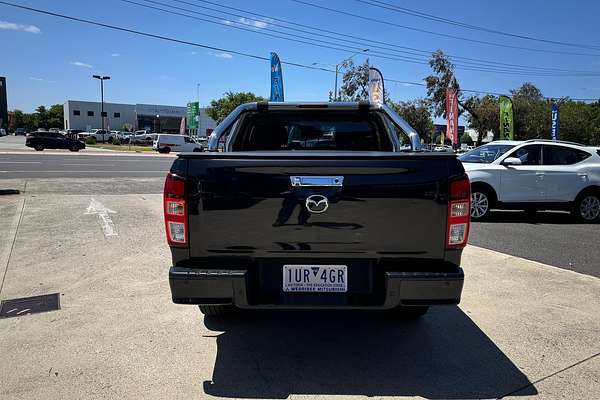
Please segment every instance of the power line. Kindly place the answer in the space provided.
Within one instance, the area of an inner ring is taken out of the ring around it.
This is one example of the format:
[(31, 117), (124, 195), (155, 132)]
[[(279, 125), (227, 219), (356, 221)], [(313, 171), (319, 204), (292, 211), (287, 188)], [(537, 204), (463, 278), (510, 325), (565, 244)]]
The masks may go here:
[(449, 38), (468, 42), (488, 45), (497, 47), (508, 48), (523, 50), (546, 53), (567, 55), (600, 57), (600, 54), (582, 53), (567, 52), (563, 51), (539, 49), (536, 48), (517, 46), (480, 40), (442, 33), (423, 29), (399, 24), (379, 19), (356, 14), (345, 11), (324, 6), (301, 0), (290, 0), (297, 3), (328, 11), (356, 18), (409, 30), (425, 33), (437, 36)]
[(500, 35), (549, 44), (581, 48), (591, 50), (600, 50), (600, 46), (589, 45), (574, 43), (552, 40), (497, 30), (485, 27), (469, 24), (463, 22), (445, 18), (392, 4), (379, 0), (354, 0), (357, 2), (384, 9), (413, 16), (424, 19), (438, 22), (473, 30), (481, 31)]
[[(174, 38), (162, 35), (155, 34), (118, 26), (57, 13), (49, 11), (16, 4), (0, 0), (0, 4), (7, 6), (45, 15), (109, 29), (161, 40), (181, 44), (212, 50), (230, 53), (263, 61), (270, 61), (270, 58), (236, 50), (227, 49), (219, 47)], [(281, 61), (283, 64), (312, 70), (316, 70), (324, 72), (335, 73), (335, 71), (330, 69), (295, 62)], [(409, 84), (417, 86), (427, 86), (419, 82), (404, 81), (391, 79), (386, 79), (386, 81), (397, 83)], [(572, 100), (581, 101), (600, 101), (600, 99), (592, 98), (583, 99), (579, 98), (572, 98)], [(463, 91), (480, 93), (495, 94), (494, 92), (478, 91), (466, 89), (460, 89)], [(545, 98), (551, 99), (549, 96)]]
[[(314, 35), (316, 33), (303, 29), (299, 29), (275, 23), (275, 21), (316, 31), (340, 36), (341, 38), (329, 35), (320, 34), (320, 37), (325, 37), (335, 40), (358, 44), (364, 46), (417, 56), (430, 55), (433, 51), (419, 49), (368, 39), (317, 27), (282, 19), (267, 15), (220, 4), (205, 0), (196, 0), (202, 3), (209, 4), (226, 9), (243, 13), (245, 14), (237, 14), (197, 4), (182, 0), (173, 0), (174, 2), (188, 5), (198, 8), (216, 12), (226, 15), (243, 18), (260, 23), (266, 22), (247, 16), (251, 15), (266, 19), (269, 25), (277, 26), (282, 28)], [(540, 72), (563, 72), (575, 74), (596, 74), (596, 72), (590, 71), (575, 71), (564, 69), (548, 67), (542, 67), (522, 65), (490, 60), (484, 60), (447, 54), (451, 59), (462, 60), (466, 61), (474, 66), (487, 66), (496, 67), (500, 66), (515, 67), (521, 70)], [(357, 39), (360, 41), (350, 40), (347, 38)], [(192, 10), (185, 10), (189, 12), (195, 12)], [(403, 50), (398, 50), (394, 48), (405, 49)], [(382, 44), (386, 46), (378, 46)]]
[[(134, 5), (170, 14), (219, 25), (252, 33), (300, 43), (313, 46), (346, 52), (362, 50), (362, 48), (332, 42), (324, 40), (291, 33), (265, 27), (258, 29), (252, 29), (248, 28), (246, 23), (241, 23), (230, 21), (223, 22), (221, 17), (171, 5), (152, 0), (141, 0), (147, 3), (159, 5), (163, 7), (169, 7), (169, 9), (159, 7), (130, 0), (120, 0), (120, 1)], [(580, 71), (570, 72), (567, 70), (555, 71), (538, 71), (527, 68), (514, 68), (500, 67), (485, 65), (478, 65), (471, 63), (464, 64), (456, 63), (456, 68), (469, 71), (514, 75), (529, 76), (533, 75), (540, 76), (599, 76), (600, 72), (594, 72)], [(417, 58), (397, 55), (379, 51), (370, 51), (371, 55), (379, 58), (416, 64), (428, 65), (428, 60), (424, 58)], [(195, 16), (196, 15), (216, 19), (218, 21), (214, 21)], [(178, 11), (173, 11), (173, 9), (195, 14), (191, 15), (185, 14)], [(217, 11), (223, 14), (233, 15), (233, 14)], [(279, 35), (286, 35), (290, 37), (283, 37)], [(311, 31), (307, 33), (314, 35)], [(333, 38), (338, 41), (341, 39)]]

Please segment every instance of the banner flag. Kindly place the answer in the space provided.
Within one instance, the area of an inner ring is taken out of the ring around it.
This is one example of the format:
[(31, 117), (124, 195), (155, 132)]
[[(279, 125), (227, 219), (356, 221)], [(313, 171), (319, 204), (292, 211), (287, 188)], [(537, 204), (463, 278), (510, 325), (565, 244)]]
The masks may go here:
[(377, 104), (385, 104), (384, 89), (384, 80), (381, 71), (373, 67), (369, 67), (369, 84), (368, 88), (369, 98), (370, 102)]
[(180, 123), (180, 128), (179, 133), (181, 134), (185, 134), (186, 132), (186, 117), (182, 117)]
[(187, 104), (187, 128), (192, 130), (194, 129), (198, 129), (199, 102), (191, 102)]
[(512, 100), (506, 96), (500, 96), (499, 100), (500, 120), (500, 140), (513, 140), (514, 138), (513, 108)]
[(551, 137), (553, 141), (559, 140), (560, 121), (559, 108), (558, 104), (555, 101), (552, 105), (551, 114)]
[(270, 53), (271, 59), (271, 88), (270, 101), (277, 102), (284, 102), (284, 97), (283, 80), (280, 60), (277, 54), (273, 52)]
[(446, 137), (448, 137), (453, 145), (458, 144), (458, 101), (456, 91), (452, 88), (447, 88), (446, 97), (446, 114), (447, 118)]

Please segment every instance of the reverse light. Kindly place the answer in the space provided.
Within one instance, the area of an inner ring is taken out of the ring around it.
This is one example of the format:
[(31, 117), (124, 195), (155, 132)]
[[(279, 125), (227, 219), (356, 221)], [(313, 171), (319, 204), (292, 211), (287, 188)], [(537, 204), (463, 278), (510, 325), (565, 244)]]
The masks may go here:
[(450, 182), (449, 189), (448, 217), (447, 224), (447, 238), (446, 247), (450, 249), (461, 249), (465, 247), (468, 241), (468, 237), (470, 226), (471, 195), (470, 192), (470, 182), (466, 174), (457, 180)]
[(175, 174), (169, 173), (166, 178), (164, 189), (164, 216), (167, 241), (170, 246), (179, 247), (187, 247), (188, 243), (187, 234), (188, 234), (187, 219), (187, 204), (185, 196), (185, 179)]

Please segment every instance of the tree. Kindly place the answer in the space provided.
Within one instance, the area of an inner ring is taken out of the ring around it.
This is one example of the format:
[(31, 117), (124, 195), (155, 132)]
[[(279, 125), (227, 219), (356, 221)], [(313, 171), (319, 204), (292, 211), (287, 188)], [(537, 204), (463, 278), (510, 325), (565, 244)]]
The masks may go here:
[(62, 129), (64, 126), (63, 104), (55, 104), (50, 107), (47, 113), (48, 117), (48, 128), (57, 128)]
[(396, 103), (392, 101), (388, 101), (389, 105), (413, 127), (424, 141), (428, 143), (432, 141), (435, 131), (435, 127), (433, 123), (431, 112), (431, 104), (429, 100), (425, 99), (416, 99), (411, 101), (401, 102)]
[(45, 106), (41, 105), (40, 106), (36, 108), (37, 126), (39, 128), (48, 128), (48, 112)]
[(12, 118), (11, 125), (14, 130), (16, 130), (16, 128), (23, 128), (24, 126), (24, 115), (23, 111), (16, 109), (12, 112)]
[(461, 137), (460, 139), (460, 143), (463, 144), (465, 144), (471, 146), (473, 145), (473, 141), (471, 137), (468, 133), (464, 133)]
[(471, 96), (465, 101), (469, 108), (475, 112), (478, 118), (473, 117), (473, 114), (469, 113), (467, 119), (470, 128), (475, 129), (478, 133), (478, 145), (481, 145), (481, 140), (489, 131), (493, 131), (494, 137), (499, 138), (499, 127), (500, 123), (499, 116), (499, 103), (497, 97), (490, 95), (486, 95), (482, 97)]
[[(440, 49), (432, 54), (429, 64), (435, 74), (428, 76), (425, 79), (427, 90), (427, 94), (432, 104), (435, 118), (442, 116), (446, 119), (446, 92), (449, 87), (455, 90), (459, 107), (459, 116), (465, 111), (469, 113), (471, 120), (480, 125), (482, 122), (475, 122), (480, 119), (477, 110), (473, 108), (474, 101), (469, 98), (465, 99), (459, 85), (454, 73), (455, 67), (446, 55)], [(478, 131), (477, 145), (481, 144), (484, 132)]]
[[(369, 70), (370, 66), (368, 58), (363, 64), (357, 65), (354, 64), (353, 60), (350, 59), (345, 61), (341, 64), (341, 69), (345, 70), (342, 77), (342, 86), (340, 87), (338, 97), (340, 101), (360, 101), (369, 99)], [(384, 99), (386, 103), (389, 101), (389, 95), (386, 89), (384, 91)], [(334, 94), (330, 91), (329, 100), (334, 102)]]
[(551, 113), (551, 101), (545, 100), (540, 90), (531, 83), (526, 82), (519, 88), (511, 91), (512, 99), (513, 103), (514, 127), (516, 138), (520, 140), (550, 138)]
[(229, 91), (224, 94), (222, 98), (216, 100), (212, 100), (210, 106), (207, 110), (208, 115), (219, 124), (237, 107), (242, 104), (250, 102), (266, 101), (266, 99), (251, 92), (233, 92)]

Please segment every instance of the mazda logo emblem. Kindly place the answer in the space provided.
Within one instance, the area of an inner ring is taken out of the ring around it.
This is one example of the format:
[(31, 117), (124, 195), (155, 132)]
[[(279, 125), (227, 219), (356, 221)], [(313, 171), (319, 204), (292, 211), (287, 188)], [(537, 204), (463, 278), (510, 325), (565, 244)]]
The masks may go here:
[(329, 206), (329, 202), (326, 196), (320, 195), (310, 195), (306, 200), (305, 205), (308, 211), (312, 213), (317, 214), (323, 213), (327, 210)]

